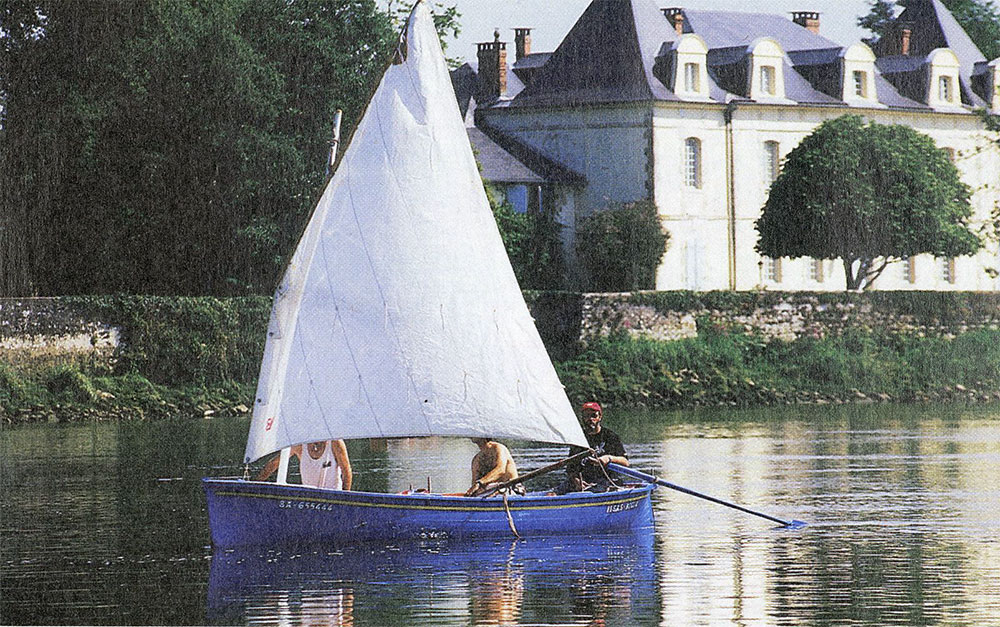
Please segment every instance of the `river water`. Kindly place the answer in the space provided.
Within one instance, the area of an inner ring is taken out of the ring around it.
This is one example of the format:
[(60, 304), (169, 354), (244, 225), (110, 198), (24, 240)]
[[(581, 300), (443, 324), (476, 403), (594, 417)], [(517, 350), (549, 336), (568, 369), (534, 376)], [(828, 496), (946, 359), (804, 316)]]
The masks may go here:
[[(663, 488), (654, 492), (655, 532), (632, 537), (564, 538), (319, 547), (294, 552), (278, 550), (211, 552), (200, 477), (237, 474), (248, 422), (238, 419), (5, 426), (0, 434), (0, 624), (485, 625), (489, 624), (724, 625), (1000, 625), (1000, 406), (911, 406), (867, 405), (732, 411), (632, 414), (610, 411), (606, 421), (626, 441), (634, 465), (678, 484), (782, 518), (808, 522), (801, 530), (778, 529), (768, 521)], [(443, 491), (464, 489), (474, 446), (466, 441), (351, 442), (357, 489), (394, 490), (427, 486)], [(513, 445), (522, 473), (562, 457), (562, 447)]]

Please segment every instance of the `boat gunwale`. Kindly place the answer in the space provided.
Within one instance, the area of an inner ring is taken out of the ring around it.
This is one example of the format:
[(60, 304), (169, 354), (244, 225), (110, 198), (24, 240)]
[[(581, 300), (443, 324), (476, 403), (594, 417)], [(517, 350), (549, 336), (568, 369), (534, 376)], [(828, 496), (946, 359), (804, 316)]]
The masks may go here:
[(607, 492), (576, 492), (559, 495), (547, 494), (508, 495), (506, 501), (500, 494), (483, 497), (427, 493), (389, 493), (335, 490), (290, 484), (280, 484), (234, 479), (203, 478), (203, 485), (212, 487), (215, 496), (288, 500), (355, 507), (455, 511), (501, 511), (506, 507), (513, 511), (542, 510), (587, 507), (601, 507), (642, 500), (649, 497), (655, 486), (650, 484), (632, 486), (619, 490)]

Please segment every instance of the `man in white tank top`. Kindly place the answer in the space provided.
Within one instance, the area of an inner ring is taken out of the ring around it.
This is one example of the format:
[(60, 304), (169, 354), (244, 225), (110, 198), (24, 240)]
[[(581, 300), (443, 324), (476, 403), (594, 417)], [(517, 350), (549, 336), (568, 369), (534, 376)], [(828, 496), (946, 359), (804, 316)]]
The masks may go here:
[[(321, 441), (291, 447), (290, 454), (299, 458), (302, 485), (350, 491), (352, 486), (353, 474), (344, 440)], [(277, 471), (280, 459), (277, 455), (269, 461), (255, 477), (255, 480), (265, 480)]]

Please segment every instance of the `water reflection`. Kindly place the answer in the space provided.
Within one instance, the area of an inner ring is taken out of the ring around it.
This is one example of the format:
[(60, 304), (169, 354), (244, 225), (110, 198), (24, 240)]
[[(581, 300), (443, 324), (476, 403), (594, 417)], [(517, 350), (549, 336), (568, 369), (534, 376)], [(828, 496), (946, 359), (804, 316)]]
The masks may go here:
[(657, 624), (659, 615), (652, 532), (648, 530), (631, 536), (578, 538), (530, 538), (518, 540), (459, 542), (424, 542), (385, 547), (352, 547), (331, 553), (320, 549), (297, 554), (247, 549), (214, 552), (209, 579), (207, 618), (215, 623), (341, 625), (364, 624), (444, 624), (507, 625), (525, 623), (600, 624), (610, 617), (617, 624)]
[[(329, 548), (293, 555), (276, 552), (211, 554), (200, 477), (237, 474), (247, 426), (245, 420), (184, 420), (156, 423), (41, 425), (0, 428), (0, 624), (131, 624), (270, 623), (453, 625), (517, 624), (840, 625), (1000, 624), (1000, 407), (929, 407), (879, 406), (609, 416), (609, 424), (625, 439), (634, 465), (676, 483), (786, 519), (803, 519), (811, 524), (800, 532), (779, 530), (762, 520), (671, 491), (655, 492), (656, 537), (642, 539), (586, 538)], [(466, 484), (474, 446), (465, 440), (349, 444), (360, 489), (381, 490), (422, 487), (430, 474), (436, 490)], [(540, 467), (564, 455), (564, 447), (511, 445), (522, 470)]]

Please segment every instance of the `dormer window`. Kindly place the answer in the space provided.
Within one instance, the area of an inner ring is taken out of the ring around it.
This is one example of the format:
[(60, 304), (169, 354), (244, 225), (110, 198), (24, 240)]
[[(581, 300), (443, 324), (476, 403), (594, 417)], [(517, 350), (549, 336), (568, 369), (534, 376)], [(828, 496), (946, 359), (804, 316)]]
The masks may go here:
[(929, 53), (926, 69), (928, 74), (925, 85), (927, 86), (926, 101), (932, 108), (955, 109), (962, 105), (959, 88), (959, 82), (960, 62), (954, 52), (947, 48), (939, 48)]
[(708, 48), (703, 39), (695, 34), (689, 33), (681, 36), (674, 44), (671, 52), (673, 71), (672, 76), (666, 78), (665, 82), (681, 99), (705, 101), (709, 100), (709, 83), (707, 59)]
[(766, 65), (760, 66), (760, 89), (762, 93), (773, 96), (776, 92), (776, 74), (774, 66)]
[(684, 63), (684, 77), (685, 91), (690, 92), (700, 92), (700, 64), (696, 63)]
[(947, 103), (954, 103), (954, 90), (951, 76), (940, 76), (938, 83), (938, 96), (940, 101)]
[(748, 49), (749, 53), (747, 60), (749, 66), (746, 70), (749, 81), (747, 94), (751, 99), (769, 101), (785, 101), (785, 88), (783, 68), (786, 62), (784, 53), (780, 45), (775, 39), (763, 38), (754, 42)]
[(868, 98), (867, 89), (867, 72), (861, 71), (853, 71), (854, 91), (855, 96), (862, 98)]
[(875, 55), (867, 45), (859, 42), (843, 50), (841, 54), (841, 65), (843, 81), (840, 97), (846, 103), (850, 105), (868, 108), (880, 108), (884, 105), (878, 104), (878, 96), (875, 81)]

